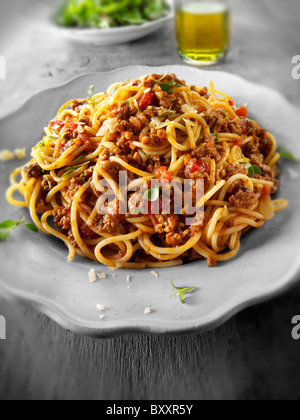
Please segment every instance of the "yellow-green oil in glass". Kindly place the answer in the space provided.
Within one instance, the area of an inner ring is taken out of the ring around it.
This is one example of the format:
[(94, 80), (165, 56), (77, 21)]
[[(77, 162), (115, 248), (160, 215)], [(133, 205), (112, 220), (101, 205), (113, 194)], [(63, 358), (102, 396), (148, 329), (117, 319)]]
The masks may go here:
[(177, 40), (179, 53), (186, 62), (198, 65), (211, 65), (216, 63), (224, 57), (228, 51), (230, 34), (229, 21), (230, 17), (228, 8), (224, 4), (216, 2), (195, 1), (184, 4), (176, 11), (176, 18)]

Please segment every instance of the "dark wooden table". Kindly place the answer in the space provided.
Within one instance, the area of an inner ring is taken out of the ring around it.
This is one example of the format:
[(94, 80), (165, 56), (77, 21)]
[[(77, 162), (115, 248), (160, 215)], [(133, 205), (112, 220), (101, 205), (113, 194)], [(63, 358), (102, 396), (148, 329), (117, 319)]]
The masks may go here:
[[(76, 335), (64, 330), (46, 317), (28, 308), (7, 302), (0, 298), (0, 314), (7, 318), (7, 341), (0, 341), (0, 399), (7, 399), (184, 399), (300, 399), (300, 342), (291, 338), (291, 319), (300, 312), (300, 285), (278, 298), (245, 311), (217, 330), (203, 334), (171, 337), (135, 334), (107, 340), (96, 340)], [(1, 0), (0, 31), (0, 55), (5, 55), (7, 62), (7, 80), (0, 80), (0, 116), (17, 108), (35, 92), (67, 81), (72, 77), (88, 72), (107, 70), (133, 64), (150, 64), (155, 65), (180, 63), (173, 41), (173, 30), (171, 24), (154, 35), (136, 42), (112, 47), (95, 47), (67, 42), (48, 32), (44, 20), (53, 1), (45, 0)], [(291, 79), (292, 57), (300, 52), (299, 14), (291, 13), (287, 2), (272, 0), (230, 0), (233, 11), (233, 39), (231, 51), (226, 60), (215, 68), (241, 75), (247, 79), (268, 85), (282, 92), (291, 101), (299, 105), (300, 82)], [(275, 6), (281, 3), (286, 7), (279, 14)], [(290, 0), (292, 7), (297, 2)]]

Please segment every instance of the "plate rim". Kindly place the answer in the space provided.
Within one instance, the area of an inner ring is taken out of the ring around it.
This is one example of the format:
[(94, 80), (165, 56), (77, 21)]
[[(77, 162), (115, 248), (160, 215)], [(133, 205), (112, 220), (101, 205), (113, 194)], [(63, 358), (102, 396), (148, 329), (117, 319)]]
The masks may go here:
[[(39, 295), (35, 296), (29, 292), (22, 291), (10, 286), (0, 273), (0, 293), (8, 300), (25, 304), (47, 316), (66, 329), (78, 334), (98, 338), (109, 338), (131, 333), (143, 333), (172, 335), (204, 332), (218, 327), (245, 309), (274, 298), (293, 287), (299, 281), (300, 267), (295, 261), (295, 266), (291, 267), (283, 278), (272, 287), (268, 286), (264, 292), (257, 290), (244, 296), (228, 300), (216, 311), (206, 316), (205, 320), (194, 319), (190, 322), (177, 320), (176, 323), (167, 325), (167, 321), (152, 320), (148, 317), (138, 323), (137, 320), (125, 321), (126, 325), (119, 320), (101, 324), (97, 323), (97, 327), (87, 326), (54, 302)], [(41, 91), (31, 96), (16, 110), (0, 119), (0, 124), (16, 115), (32, 102), (36, 101), (40, 96), (69, 86), (78, 80), (91, 77), (117, 73), (121, 71), (144, 69), (156, 71), (163, 68), (175, 69), (179, 71), (190, 67), (185, 65), (169, 64), (171, 65), (155, 66), (143, 65), (122, 67), (108, 71), (85, 73), (59, 85)], [(267, 93), (278, 96), (283, 101), (284, 105), (294, 110), (300, 110), (296, 105), (290, 103), (283, 94), (269, 87), (248, 80), (238, 75), (223, 71), (207, 70), (213, 74), (224, 74), (256, 88), (262, 88)]]
[(186, 321), (176, 321), (176, 327), (167, 326), (167, 321), (153, 321), (149, 318), (138, 326), (136, 320), (126, 321), (126, 325), (121, 323), (124, 321), (117, 321), (117, 326), (115, 321), (110, 321), (100, 327), (99, 321), (96, 327), (88, 327), (74, 317), (70, 316), (60, 307), (44, 297), (34, 298), (32, 294), (25, 292), (20, 292), (16, 289), (8, 287), (0, 274), (0, 295), (9, 301), (21, 304), (35, 310), (49, 318), (65, 329), (79, 335), (95, 338), (107, 339), (130, 334), (141, 334), (164, 335), (172, 336), (204, 333), (216, 329), (229, 321), (235, 316), (247, 309), (268, 301), (273, 299), (288, 291), (299, 282), (300, 271), (300, 267), (296, 267), (292, 275), (286, 275), (285, 278), (289, 278), (289, 281), (283, 281), (281, 285), (275, 287), (272, 290), (268, 289), (263, 293), (259, 292), (253, 292), (253, 295), (234, 305), (230, 305), (231, 301), (227, 301), (223, 306), (218, 309), (218, 313), (214, 312), (198, 325), (196, 320), (194, 326), (188, 325)]

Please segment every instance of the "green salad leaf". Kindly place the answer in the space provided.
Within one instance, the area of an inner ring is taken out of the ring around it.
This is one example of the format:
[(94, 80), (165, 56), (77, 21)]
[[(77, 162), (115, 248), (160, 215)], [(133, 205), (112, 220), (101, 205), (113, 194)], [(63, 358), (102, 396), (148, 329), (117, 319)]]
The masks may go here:
[(135, 25), (140, 25), (149, 21), (156, 20), (166, 15), (169, 7), (165, 0), (66, 0), (63, 4), (57, 11), (54, 17), (57, 24), (61, 26), (70, 27), (80, 27), (105, 29), (113, 27)]

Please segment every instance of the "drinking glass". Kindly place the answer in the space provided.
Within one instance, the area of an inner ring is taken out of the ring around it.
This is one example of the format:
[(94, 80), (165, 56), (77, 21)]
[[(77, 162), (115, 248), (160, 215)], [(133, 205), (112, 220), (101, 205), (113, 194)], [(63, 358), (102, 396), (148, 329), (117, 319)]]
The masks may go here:
[(195, 65), (204, 66), (215, 64), (225, 57), (229, 47), (230, 33), (230, 11), (225, 1), (205, 0), (175, 0), (177, 45), (179, 53), (185, 62)]

